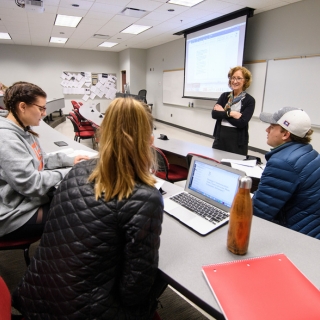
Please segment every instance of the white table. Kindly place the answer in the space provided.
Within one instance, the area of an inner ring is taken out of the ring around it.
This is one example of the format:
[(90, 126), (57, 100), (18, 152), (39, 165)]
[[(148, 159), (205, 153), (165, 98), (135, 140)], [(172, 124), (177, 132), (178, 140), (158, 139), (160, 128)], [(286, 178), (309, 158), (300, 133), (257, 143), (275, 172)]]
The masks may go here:
[(62, 116), (62, 112), (61, 109), (65, 107), (64, 98), (58, 98), (60, 99), (49, 100), (47, 101), (46, 106), (47, 110), (46, 111), (47, 115), (50, 119), (51, 121), (53, 120), (52, 115), (53, 112), (58, 111), (60, 112), (60, 116)]
[[(71, 139), (67, 137), (61, 133), (50, 126), (41, 119), (40, 125), (32, 128), (35, 132), (39, 134), (39, 139), (41, 146), (46, 153), (52, 152), (65, 149), (71, 148), (75, 150), (84, 150), (90, 152), (94, 152), (94, 150)], [(69, 145), (60, 147), (53, 143), (58, 141), (64, 141)]]
[[(320, 242), (319, 240), (288, 229), (257, 217), (253, 217), (248, 254), (244, 256), (237, 256), (228, 251), (226, 247), (228, 224), (204, 237), (199, 235), (169, 215), (164, 213), (161, 238), (159, 268), (163, 276), (169, 283), (173, 287), (208, 313), (217, 319), (224, 319), (221, 310), (201, 272), (201, 267), (204, 265), (224, 262), (280, 253), (284, 253), (317, 288), (320, 288), (320, 274), (319, 270), (320, 252)], [(165, 181), (161, 188), (168, 193), (163, 197), (169, 197), (183, 188)], [(265, 308), (273, 308), (270, 305)]]
[(104, 117), (104, 115), (97, 110), (96, 105), (95, 103), (84, 103), (79, 109), (80, 114), (86, 119), (95, 125), (95, 126), (100, 127)]

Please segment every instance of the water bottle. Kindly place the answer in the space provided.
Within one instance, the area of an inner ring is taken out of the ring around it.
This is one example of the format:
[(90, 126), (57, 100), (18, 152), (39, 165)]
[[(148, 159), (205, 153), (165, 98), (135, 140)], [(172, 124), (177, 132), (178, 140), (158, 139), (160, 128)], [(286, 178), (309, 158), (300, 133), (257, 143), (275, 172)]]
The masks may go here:
[(251, 226), (253, 211), (252, 202), (250, 194), (250, 190), (252, 185), (252, 181), (250, 177), (245, 176), (240, 179), (239, 184), (239, 188), (237, 193), (234, 199), (230, 212), (229, 225), (227, 241), (227, 247), (229, 251), (235, 254), (239, 255), (243, 255), (247, 253), (249, 242)]

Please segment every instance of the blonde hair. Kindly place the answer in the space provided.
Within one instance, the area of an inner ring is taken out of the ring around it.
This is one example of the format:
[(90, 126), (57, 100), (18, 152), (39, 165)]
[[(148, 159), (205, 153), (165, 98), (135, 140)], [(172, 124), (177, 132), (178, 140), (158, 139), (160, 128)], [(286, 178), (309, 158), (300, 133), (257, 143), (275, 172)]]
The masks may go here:
[(129, 197), (133, 190), (135, 183), (138, 181), (153, 187), (156, 181), (149, 171), (155, 165), (155, 157), (150, 145), (153, 125), (153, 121), (151, 113), (146, 110), (147, 107), (140, 102), (130, 98), (116, 98), (109, 106), (107, 110), (100, 129), (100, 152), (99, 159), (96, 167), (90, 176), (88, 181), (94, 181), (95, 185), (95, 195), (97, 200), (104, 192), (104, 199), (107, 201), (117, 196), (118, 200)]
[(251, 85), (252, 79), (252, 75), (250, 71), (246, 68), (241, 66), (237, 66), (235, 67), (230, 69), (228, 73), (229, 82), (228, 83), (228, 84), (231, 89), (231, 78), (235, 72), (240, 71), (241, 71), (245, 80), (245, 82), (243, 86), (243, 91), (245, 91)]

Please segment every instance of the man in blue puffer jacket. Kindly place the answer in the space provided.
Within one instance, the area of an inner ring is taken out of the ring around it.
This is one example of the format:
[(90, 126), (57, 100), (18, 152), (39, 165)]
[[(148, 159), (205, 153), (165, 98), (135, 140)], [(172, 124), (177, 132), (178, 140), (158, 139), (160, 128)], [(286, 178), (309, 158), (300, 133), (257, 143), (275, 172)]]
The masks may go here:
[(267, 134), (267, 144), (273, 149), (265, 155), (267, 162), (266, 167), (261, 178), (258, 189), (255, 193), (253, 199), (253, 203), (254, 215), (316, 238), (320, 240), (320, 156), (316, 150), (309, 144), (313, 131), (311, 128), (311, 121), (307, 113), (300, 109), (289, 107), (284, 107), (273, 114), (265, 113), (260, 113), (260, 120), (271, 125), (266, 129)]

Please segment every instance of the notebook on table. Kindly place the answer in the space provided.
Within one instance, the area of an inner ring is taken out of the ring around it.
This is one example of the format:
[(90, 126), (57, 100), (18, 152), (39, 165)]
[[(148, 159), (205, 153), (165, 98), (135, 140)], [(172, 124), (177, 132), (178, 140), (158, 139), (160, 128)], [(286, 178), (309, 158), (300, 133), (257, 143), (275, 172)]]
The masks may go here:
[(212, 160), (199, 157), (193, 155), (184, 191), (178, 193), (168, 198), (164, 198), (164, 211), (201, 235), (205, 235), (227, 223), (229, 219), (229, 212), (235, 195), (238, 189), (239, 183), (239, 179), (246, 173), (218, 163)]
[(203, 266), (202, 271), (212, 291), (224, 314), (226, 319), (231, 320), (300, 320), (304, 319), (313, 320), (320, 319), (320, 292), (288, 258), (283, 254), (276, 254), (272, 255), (246, 259), (217, 264)]

